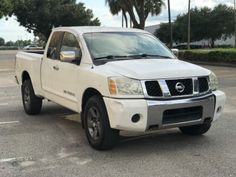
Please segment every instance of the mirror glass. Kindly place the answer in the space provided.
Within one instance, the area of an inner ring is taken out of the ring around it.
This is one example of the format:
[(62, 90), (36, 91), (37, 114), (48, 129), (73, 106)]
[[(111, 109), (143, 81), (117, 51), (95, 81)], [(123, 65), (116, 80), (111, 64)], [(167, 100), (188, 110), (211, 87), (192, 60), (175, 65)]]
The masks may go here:
[(172, 53), (177, 57), (178, 57), (179, 51), (178, 49), (171, 49)]
[(73, 51), (61, 51), (60, 54), (60, 60), (66, 62), (71, 62), (75, 60), (76, 58), (75, 52)]

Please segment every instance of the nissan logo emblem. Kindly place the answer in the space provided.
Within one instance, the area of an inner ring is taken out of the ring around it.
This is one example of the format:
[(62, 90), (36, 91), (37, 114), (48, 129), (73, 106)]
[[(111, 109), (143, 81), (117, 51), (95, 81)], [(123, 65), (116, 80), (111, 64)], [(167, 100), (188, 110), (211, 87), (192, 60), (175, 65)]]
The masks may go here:
[(185, 85), (184, 87), (183, 83), (179, 82), (177, 84), (176, 82), (175, 88), (177, 92), (182, 93), (185, 89)]

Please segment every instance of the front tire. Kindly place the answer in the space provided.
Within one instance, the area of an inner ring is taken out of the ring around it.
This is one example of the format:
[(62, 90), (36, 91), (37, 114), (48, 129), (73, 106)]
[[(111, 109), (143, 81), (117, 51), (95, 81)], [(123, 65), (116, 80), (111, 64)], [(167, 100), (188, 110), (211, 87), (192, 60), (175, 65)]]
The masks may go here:
[(180, 131), (184, 134), (195, 136), (202, 135), (206, 133), (210, 128), (211, 127), (211, 123), (202, 123), (204, 124), (190, 126), (184, 127), (179, 127)]
[(109, 122), (108, 116), (104, 102), (101, 96), (97, 95), (90, 97), (85, 106), (84, 115), (84, 126), (88, 142), (95, 149), (100, 150), (104, 150), (112, 148), (115, 144), (117, 140), (119, 135), (119, 131), (111, 128)]
[(22, 89), (21, 87), (22, 93), (22, 100), (25, 112), (30, 115), (35, 115), (40, 113), (42, 108), (42, 98), (37, 97), (34, 92), (32, 84), (30, 80), (25, 80), (22, 85)]

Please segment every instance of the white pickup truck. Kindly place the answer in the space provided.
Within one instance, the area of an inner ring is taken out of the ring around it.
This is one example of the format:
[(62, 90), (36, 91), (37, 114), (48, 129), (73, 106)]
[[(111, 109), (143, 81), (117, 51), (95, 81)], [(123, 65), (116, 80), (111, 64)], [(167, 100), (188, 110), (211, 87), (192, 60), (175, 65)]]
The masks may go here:
[(53, 29), (48, 42), (44, 54), (22, 52), (18, 52), (16, 56), (15, 76), (16, 80), (21, 86), (24, 109), (26, 113), (32, 115), (40, 113), (43, 99), (50, 100), (81, 114), (81, 120), (89, 143), (93, 148), (101, 150), (110, 148), (114, 145), (121, 130), (127, 131), (144, 132), (177, 127), (185, 134), (194, 135), (201, 135), (207, 132), (211, 126), (213, 121), (217, 120), (221, 116), (225, 102), (226, 97), (224, 93), (218, 90), (218, 82), (214, 73), (199, 66), (182, 61), (177, 59), (175, 55), (163, 44), (159, 40), (149, 33), (143, 30), (133, 29), (93, 27), (61, 27)]

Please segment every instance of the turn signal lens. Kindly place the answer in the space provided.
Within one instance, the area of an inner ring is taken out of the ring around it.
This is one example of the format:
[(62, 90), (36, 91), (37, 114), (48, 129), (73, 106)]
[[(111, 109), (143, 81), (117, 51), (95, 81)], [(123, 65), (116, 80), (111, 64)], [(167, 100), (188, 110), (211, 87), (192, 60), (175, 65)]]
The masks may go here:
[(209, 85), (211, 90), (214, 91), (218, 89), (218, 80), (215, 74), (212, 72), (209, 77), (210, 83), (209, 81)]
[(109, 90), (111, 95), (116, 95), (117, 93), (117, 89), (116, 82), (114, 80), (110, 79), (109, 80)]

